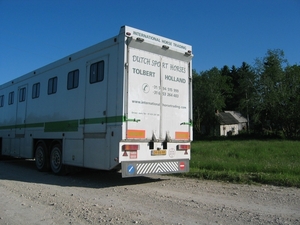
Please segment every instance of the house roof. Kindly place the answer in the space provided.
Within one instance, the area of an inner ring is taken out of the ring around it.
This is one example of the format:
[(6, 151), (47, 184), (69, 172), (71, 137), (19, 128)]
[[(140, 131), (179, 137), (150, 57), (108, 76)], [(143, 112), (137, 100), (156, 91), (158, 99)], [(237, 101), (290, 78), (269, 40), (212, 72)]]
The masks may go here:
[(246, 118), (242, 116), (242, 114), (236, 111), (225, 111), (225, 113), (230, 113), (235, 119), (239, 121), (239, 123), (246, 123), (247, 121), (247, 119)]
[(219, 116), (219, 121), (221, 125), (239, 124), (239, 121), (233, 117), (230, 113), (220, 112), (221, 113), (217, 113), (218, 118)]

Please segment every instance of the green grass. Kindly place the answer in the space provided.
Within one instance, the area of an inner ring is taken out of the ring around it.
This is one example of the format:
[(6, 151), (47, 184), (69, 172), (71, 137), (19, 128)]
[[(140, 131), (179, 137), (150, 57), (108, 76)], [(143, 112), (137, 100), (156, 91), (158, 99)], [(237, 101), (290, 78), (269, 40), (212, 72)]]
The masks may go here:
[(300, 142), (296, 141), (278, 140), (271, 140), (267, 141), (257, 140), (219, 140), (215, 141), (196, 141), (192, 143), (192, 148), (190, 166), (190, 172), (183, 175), (185, 176), (203, 179), (215, 180), (219, 180), (242, 183), (256, 183), (269, 184), (283, 186), (289, 186), (300, 187)]

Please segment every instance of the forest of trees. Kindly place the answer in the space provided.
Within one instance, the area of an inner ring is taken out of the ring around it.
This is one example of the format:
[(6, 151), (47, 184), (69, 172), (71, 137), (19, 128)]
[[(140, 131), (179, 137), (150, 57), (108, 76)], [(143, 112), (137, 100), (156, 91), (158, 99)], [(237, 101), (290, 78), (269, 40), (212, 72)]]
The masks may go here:
[(193, 69), (193, 113), (194, 129), (196, 134), (202, 134), (200, 127), (203, 124), (212, 126), (216, 124), (217, 118), (215, 112), (217, 111), (221, 112), (225, 110), (236, 111), (240, 112), (244, 117), (248, 117), (250, 126), (246, 132), (260, 134), (269, 134), (282, 135), (286, 137), (300, 137), (300, 65), (290, 65), (284, 57), (284, 51), (279, 49), (274, 50), (268, 50), (264, 57), (256, 59), (253, 67), (244, 62), (240, 67), (232, 66), (230, 69), (227, 65), (220, 69), (215, 67), (209, 70), (198, 73)]

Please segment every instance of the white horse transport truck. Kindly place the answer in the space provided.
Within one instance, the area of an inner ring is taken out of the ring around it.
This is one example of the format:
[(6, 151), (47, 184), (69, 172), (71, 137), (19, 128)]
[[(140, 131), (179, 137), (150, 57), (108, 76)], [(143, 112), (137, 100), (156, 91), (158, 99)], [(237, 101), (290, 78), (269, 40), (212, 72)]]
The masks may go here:
[(35, 159), (36, 168), (40, 171), (51, 171), (56, 174), (64, 174), (67, 165), (104, 170), (111, 170), (117, 168), (121, 165), (122, 177), (143, 176), (151, 174), (162, 174), (188, 172), (191, 154), (192, 128), (192, 46), (127, 26), (122, 26), (118, 35), (17, 78), (7, 83), (0, 85), (0, 154), (20, 158)]

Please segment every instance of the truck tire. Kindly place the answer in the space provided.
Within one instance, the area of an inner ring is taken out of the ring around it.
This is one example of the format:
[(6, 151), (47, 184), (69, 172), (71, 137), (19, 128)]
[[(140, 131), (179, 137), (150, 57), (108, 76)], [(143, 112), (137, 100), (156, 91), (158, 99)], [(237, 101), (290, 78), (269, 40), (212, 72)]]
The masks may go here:
[(65, 175), (66, 173), (66, 168), (63, 164), (62, 157), (62, 148), (60, 144), (57, 144), (52, 147), (50, 157), (50, 163), (52, 172), (57, 175)]
[(46, 144), (43, 142), (41, 142), (37, 144), (35, 151), (35, 163), (38, 170), (43, 172), (48, 171), (49, 171), (50, 167), (48, 151)]

